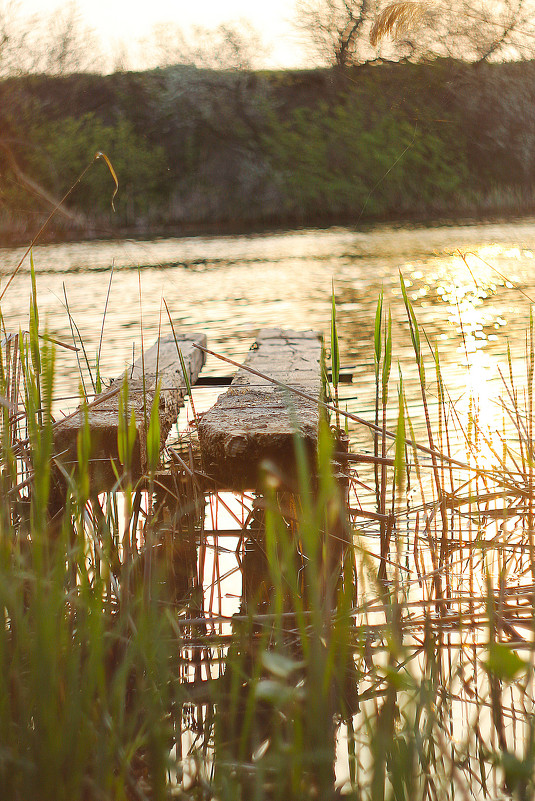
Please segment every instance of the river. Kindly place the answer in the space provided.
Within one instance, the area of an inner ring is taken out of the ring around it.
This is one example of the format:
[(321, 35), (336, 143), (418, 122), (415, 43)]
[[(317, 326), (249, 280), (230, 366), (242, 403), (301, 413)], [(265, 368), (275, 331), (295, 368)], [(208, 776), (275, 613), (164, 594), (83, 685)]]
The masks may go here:
[[(400, 270), (424, 333), (420, 338), (426, 363), (427, 393), (431, 419), (437, 425), (437, 399), (431, 348), (438, 347), (444, 380), (451, 400), (450, 420), (466, 430), (467, 408), (477, 409), (481, 426), (500, 429), (504, 415), (498, 399), (506, 394), (499, 371), (508, 375), (507, 348), (520, 386), (526, 377), (525, 349), (531, 299), (535, 297), (535, 220), (504, 223), (421, 227), (378, 226), (362, 231), (338, 228), (241, 236), (197, 237), (136, 241), (93, 242), (36, 247), (34, 253), (41, 320), (53, 338), (72, 344), (68, 308), (82, 337), (90, 364), (94, 364), (102, 333), (101, 369), (104, 376), (116, 377), (141, 349), (141, 329), (146, 347), (169, 326), (162, 300), (168, 304), (176, 329), (185, 332), (205, 330), (212, 350), (239, 360), (244, 357), (260, 326), (274, 326), (321, 329), (329, 346), (332, 283), (335, 287), (341, 363), (353, 367), (354, 382), (342, 388), (342, 406), (370, 420), (374, 418), (374, 370), (373, 337), (376, 305), (381, 289), (392, 316), (393, 352), (390, 425), (396, 424), (398, 361), (410, 411), (418, 436), (425, 436), (419, 383), (400, 286)], [(503, 508), (498, 526), (492, 509), (482, 516), (461, 514), (462, 536), (451, 528), (446, 583), (464, 616), (485, 609), (485, 589), (493, 570), (519, 597), (531, 574), (523, 561), (528, 552), (522, 527), (507, 529)], [(473, 739), (474, 713), (470, 683), (477, 667), (469, 659), (486, 634), (464, 622), (462, 630), (448, 633), (449, 675), (446, 684), (454, 699), (448, 725), (469, 772), (470, 790), (477, 786), (478, 743)], [(427, 506), (425, 531), (407, 491), (406, 525), (401, 514), (396, 542), (406, 596), (425, 603), (435, 593), (434, 571), (423, 541), (429, 529), (436, 543), (441, 535), (439, 517)], [(242, 565), (237, 556), (238, 537), (225, 539), (223, 548), (211, 531), (206, 532), (204, 563), (205, 611), (232, 616), (240, 607)], [(27, 329), (30, 288), (30, 265), (25, 261), (1, 302), (5, 330)], [(76, 406), (79, 378), (78, 365), (73, 350), (57, 348), (57, 414)], [(367, 548), (360, 562), (374, 566), (368, 588), (359, 571), (359, 603), (376, 596), (375, 571), (380, 526), (357, 515), (358, 541)], [(24, 250), (0, 249), (0, 287), (5, 287)], [(336, 772), (340, 786), (348, 780), (348, 755), (343, 727), (338, 734)], [(363, 425), (351, 424), (352, 450), (371, 451), (373, 441)], [(209, 508), (213, 528), (225, 529), (229, 508), (215, 496)], [(468, 491), (465, 472), (460, 477), (459, 504), (472, 509), (472, 500), (460, 497), (489, 487), (473, 479)], [(511, 549), (505, 573), (493, 549), (495, 538)], [(517, 722), (526, 709), (512, 699), (515, 745), (523, 736)], [(211, 356), (205, 370), (213, 374), (229, 373), (228, 366)], [(184, 753), (199, 739), (199, 728), (183, 734)], [(363, 489), (374, 503), (372, 468), (368, 488), (358, 480), (356, 494)], [(198, 391), (205, 407), (213, 401), (217, 390)], [(475, 722), (477, 731), (492, 731), (485, 714)], [(463, 690), (454, 683), (462, 668), (468, 678)], [(357, 750), (365, 728), (356, 724)], [(375, 623), (379, 613), (372, 611), (364, 621)], [(466, 648), (458, 649), (457, 633), (466, 640)], [(484, 540), (486, 561), (477, 561)], [(233, 514), (245, 516), (241, 500)], [(409, 644), (419, 618), (404, 639)], [(114, 265), (106, 317), (102, 321)], [(462, 451), (462, 436), (452, 446)]]
[[(401, 297), (399, 271), (403, 273), (416, 314), (432, 345), (438, 345), (445, 382), (453, 402), (465, 405), (471, 392), (476, 394), (481, 413), (499, 421), (502, 415), (494, 401), (500, 392), (499, 370), (505, 368), (508, 341), (518, 373), (525, 375), (523, 360), (531, 299), (535, 297), (535, 220), (420, 227), (380, 225), (361, 231), (338, 227), (246, 235), (87, 242), (38, 246), (34, 250), (41, 323), (55, 339), (73, 343), (66, 303), (81, 334), (90, 363), (94, 364), (99, 345), (112, 266), (113, 275), (103, 333), (101, 373), (109, 378), (119, 375), (134, 353), (140, 354), (142, 326), (145, 348), (156, 338), (159, 328), (170, 331), (162, 299), (166, 299), (177, 331), (205, 330), (212, 350), (242, 360), (260, 326), (321, 329), (329, 348), (331, 284), (334, 280), (342, 364), (354, 366), (354, 382), (341, 392), (348, 409), (373, 419), (373, 335), (375, 310), (380, 290), (384, 289), (385, 307), (391, 308), (393, 333), (392, 416), (397, 408), (396, 388), (399, 361), (409, 405), (418, 424), (419, 391), (406, 316)], [(1, 307), (6, 331), (27, 330), (30, 287), (30, 266), (27, 258), (3, 297)], [(74, 352), (58, 348), (57, 408), (72, 409), (78, 391), (79, 371)], [(3, 289), (25, 249), (0, 249), (0, 281)], [(354, 445), (368, 449), (371, 440), (367, 431), (351, 426)], [(227, 366), (211, 357), (204, 370), (216, 375), (230, 372)], [(428, 370), (430, 404), (434, 398), (432, 373)], [(424, 340), (424, 350), (432, 366), (431, 352)]]

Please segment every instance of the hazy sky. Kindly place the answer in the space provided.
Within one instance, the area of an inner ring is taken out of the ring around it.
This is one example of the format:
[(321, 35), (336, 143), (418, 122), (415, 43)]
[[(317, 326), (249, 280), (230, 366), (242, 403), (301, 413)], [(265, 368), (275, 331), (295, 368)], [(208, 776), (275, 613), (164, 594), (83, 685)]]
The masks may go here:
[[(163, 22), (171, 22), (186, 30), (191, 26), (215, 27), (224, 22), (246, 19), (257, 29), (270, 52), (269, 66), (296, 66), (304, 64), (305, 57), (290, 22), (293, 12), (294, 0), (205, 0), (199, 2), (194, 0), (78, 0), (77, 4), (86, 22), (108, 46), (121, 39), (132, 44), (132, 54), (139, 39), (148, 36), (153, 25)], [(38, 13), (49, 14), (56, 7), (61, 7), (63, 3), (44, 0), (19, 0), (17, 7), (26, 14)]]

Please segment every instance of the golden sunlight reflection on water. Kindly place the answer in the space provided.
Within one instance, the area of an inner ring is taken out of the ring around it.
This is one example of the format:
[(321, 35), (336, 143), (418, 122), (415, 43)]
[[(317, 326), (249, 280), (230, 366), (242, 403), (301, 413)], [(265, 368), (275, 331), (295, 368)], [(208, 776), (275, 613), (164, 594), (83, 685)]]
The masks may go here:
[[(392, 399), (399, 361), (409, 405), (417, 430), (422, 425), (418, 380), (400, 288), (399, 271), (403, 273), (416, 314), (429, 343), (422, 337), (426, 367), (428, 399), (432, 410), (437, 404), (432, 348), (438, 346), (444, 381), (452, 401), (468, 409), (470, 394), (490, 429), (501, 426), (502, 413), (495, 400), (502, 391), (497, 366), (506, 364), (508, 341), (514, 366), (522, 363), (531, 296), (535, 297), (533, 254), (535, 250), (535, 225), (531, 220), (513, 223), (446, 226), (429, 228), (381, 226), (362, 231), (339, 228), (238, 236), (193, 237), (147, 241), (86, 242), (38, 247), (34, 251), (41, 317), (54, 337), (72, 343), (67, 305), (83, 339), (88, 362), (94, 365), (98, 349), (112, 263), (114, 271), (104, 328), (101, 361), (102, 374), (111, 378), (121, 373), (133, 356), (140, 353), (142, 323), (145, 347), (169, 326), (161, 301), (165, 297), (177, 329), (185, 331), (206, 330), (211, 348), (239, 360), (244, 356), (260, 326), (316, 328), (324, 332), (328, 349), (331, 279), (335, 281), (342, 363), (354, 366), (354, 384), (343, 387), (342, 397), (348, 408), (372, 419), (374, 400), (373, 377), (373, 328), (377, 299), (382, 287), (393, 318)], [(27, 329), (30, 277), (26, 263), (4, 296), (2, 308), (6, 330)], [(91, 388), (84, 357), (80, 369), (71, 351), (58, 349), (58, 391), (61, 409), (73, 408), (82, 371), (86, 387)], [(19, 249), (0, 249), (0, 279), (3, 286), (23, 251)], [(356, 445), (369, 450), (371, 436), (363, 429), (352, 430)], [(212, 358), (204, 369), (213, 374), (227, 374), (230, 368)], [(394, 422), (397, 404), (393, 402), (390, 423)]]

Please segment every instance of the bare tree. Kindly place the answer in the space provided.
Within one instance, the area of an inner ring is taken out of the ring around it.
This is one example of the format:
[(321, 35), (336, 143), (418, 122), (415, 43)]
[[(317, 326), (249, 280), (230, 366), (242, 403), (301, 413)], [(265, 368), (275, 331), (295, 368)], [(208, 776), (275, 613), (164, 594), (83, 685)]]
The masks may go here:
[(194, 28), (194, 35), (196, 43), (194, 50), (194, 63), (199, 66), (215, 69), (238, 70), (250, 70), (260, 67), (267, 54), (267, 50), (257, 29), (246, 20), (242, 19), (234, 22), (225, 23), (214, 29), (208, 30), (201, 28)]
[(378, 15), (371, 34), (371, 41), (375, 44), (388, 35), (399, 42), (412, 35), (419, 53), (428, 56), (449, 56), (469, 61), (478, 62), (500, 58), (513, 59), (532, 57), (535, 51), (535, 3), (531, 0), (457, 0), (452, 3), (437, 2), (390, 2)]
[(369, 32), (378, 11), (377, 0), (296, 0), (295, 26), (309, 43), (314, 54), (321, 62), (335, 65), (342, 68), (367, 60), (372, 56), (369, 39)]
[(139, 41), (138, 46), (140, 56), (139, 60), (150, 69), (159, 67), (164, 68), (179, 64), (188, 63), (190, 49), (183, 30), (178, 24), (170, 22), (161, 22), (153, 25), (149, 34), (145, 36)]
[(26, 15), (21, 4), (12, 0), (0, 0), (0, 78), (30, 73), (61, 74), (94, 70), (98, 72), (102, 65), (102, 55), (94, 32), (84, 24), (78, 5), (72, 1), (44, 15)]
[(67, 5), (58, 8), (47, 17), (43, 17), (35, 38), (35, 45), (37, 56), (36, 68), (48, 74), (64, 74), (77, 72), (100, 71), (102, 64), (102, 57), (95, 33), (83, 23), (83, 19), (78, 4), (72, 0)]
[(295, 25), (304, 33), (315, 53), (323, 62), (343, 67), (382, 57), (395, 58), (426, 58), (440, 56), (449, 56), (469, 61), (481, 61), (501, 58), (510, 59), (531, 57), (535, 51), (535, 0), (459, 0), (430, 2), (385, 2), (381, 0), (297, 0)]
[(20, 4), (12, 0), (0, 0), (0, 78), (16, 75), (26, 71), (26, 67), (28, 63), (28, 41), (31, 34), (33, 21), (29, 24), (23, 24)]
[(112, 72), (128, 72), (131, 68), (131, 58), (130, 49), (126, 41), (121, 38), (117, 38), (112, 42), (111, 65)]
[(219, 25), (215, 28), (194, 27), (187, 35), (178, 25), (171, 23), (159, 23), (154, 26), (150, 36), (141, 42), (151, 67), (165, 67), (175, 65), (187, 65), (205, 69), (222, 70), (241, 70), (252, 69), (259, 65), (266, 53), (266, 49), (257, 30), (245, 19)]

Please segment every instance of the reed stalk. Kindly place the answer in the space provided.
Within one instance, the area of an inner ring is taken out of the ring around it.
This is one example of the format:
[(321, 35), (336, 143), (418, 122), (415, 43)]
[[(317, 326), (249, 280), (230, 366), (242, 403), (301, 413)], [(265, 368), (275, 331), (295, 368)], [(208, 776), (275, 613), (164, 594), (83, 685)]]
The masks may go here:
[[(533, 665), (532, 627), (534, 594), (532, 393), (535, 359), (532, 319), (528, 336), (525, 375), (517, 380), (510, 357), (504, 381), (503, 430), (497, 446), (474, 413), (468, 425), (451, 411), (436, 349), (432, 351), (438, 397), (438, 432), (433, 429), (418, 322), (402, 283), (407, 320), (417, 368), (427, 445), (418, 442), (401, 377), (395, 402), (389, 389), (395, 344), (380, 296), (374, 336), (375, 422), (369, 425), (374, 451), (356, 467), (347, 459), (342, 481), (333, 475), (334, 446), (326, 421), (322, 424), (313, 476), (300, 439), (296, 440), (297, 481), (289, 488), (268, 464), (257, 497), (211, 495), (212, 531), (207, 530), (202, 476), (191, 457), (177, 455), (165, 469), (171, 492), (160, 486), (158, 391), (147, 415), (147, 474), (137, 481), (131, 462), (137, 432), (126, 379), (120, 391), (118, 453), (113, 491), (100, 493), (90, 483), (92, 445), (88, 405), (84, 393), (75, 467), (65, 478), (65, 505), (56, 521), (48, 517), (56, 424), (53, 418), (55, 347), (41, 327), (34, 271), (28, 333), (3, 338), (0, 346), (0, 636), (0, 786), (2, 798), (83, 801), (102, 799), (291, 799), (333, 798), (344, 752), (348, 762), (343, 794), (355, 799), (531, 798), (535, 791)], [(336, 382), (339, 366), (335, 310), (332, 306), (331, 346), (335, 401), (333, 415), (344, 398)], [(226, 576), (237, 576), (243, 589), (237, 614), (226, 615)], [(474, 442), (487, 443), (492, 466), (478, 465)], [(469, 436), (466, 463), (452, 455), (459, 436)], [(234, 519), (235, 529), (222, 532), (217, 509)], [(395, 431), (387, 427), (392, 402), (398, 407)], [(358, 497), (364, 484), (372, 501)]]

